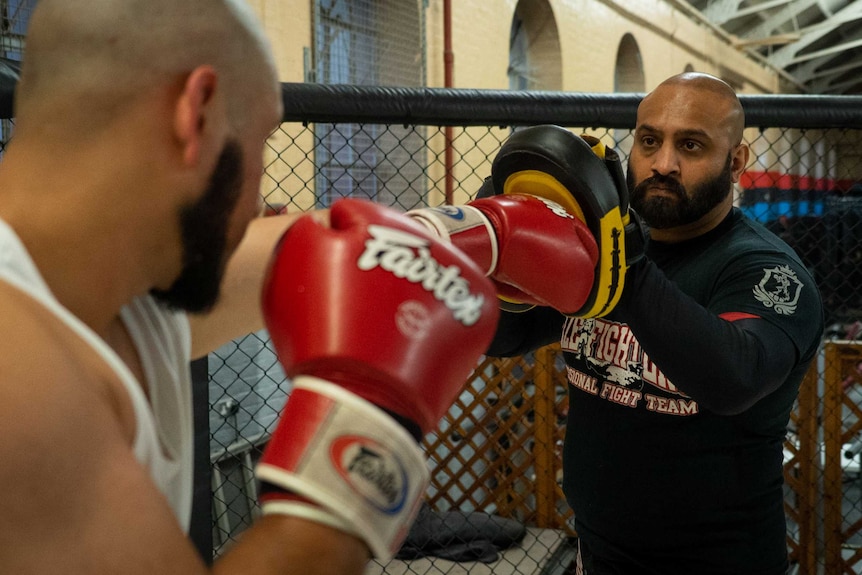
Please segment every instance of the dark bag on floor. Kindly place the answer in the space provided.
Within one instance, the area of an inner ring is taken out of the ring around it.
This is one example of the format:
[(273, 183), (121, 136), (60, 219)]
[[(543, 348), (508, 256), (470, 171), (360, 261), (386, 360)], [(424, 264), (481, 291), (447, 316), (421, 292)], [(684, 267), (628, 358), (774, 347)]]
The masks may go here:
[(477, 561), (487, 563), (496, 561), (499, 557), (498, 552), (513, 546), (520, 542), (526, 534), (525, 526), (516, 521), (481, 512), (467, 512), (457, 511), (435, 512), (424, 504), (396, 558), (404, 560), (432, 556), (455, 561)]

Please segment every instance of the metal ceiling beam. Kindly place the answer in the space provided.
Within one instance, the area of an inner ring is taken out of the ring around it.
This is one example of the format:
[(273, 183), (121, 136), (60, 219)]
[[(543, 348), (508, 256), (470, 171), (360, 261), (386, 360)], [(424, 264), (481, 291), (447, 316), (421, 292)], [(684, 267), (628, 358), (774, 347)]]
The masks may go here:
[(799, 0), (772, 0), (770, 1), (764, 2), (747, 7), (748, 8), (738, 9), (732, 17), (732, 19), (750, 15), (751, 14), (762, 14), (767, 10), (792, 3)]
[(862, 94), (862, 83), (855, 80), (854, 75), (862, 77), (862, 57), (849, 60), (849, 51), (858, 52), (862, 44), (856, 22), (862, 19), (862, 0), (688, 0), (667, 0), (675, 3), (701, 7), (699, 14), (731, 36), (731, 44), (748, 53), (758, 57), (803, 91), (813, 93), (834, 93), (849, 92)]
[[(732, 34), (717, 24), (711, 21), (690, 2), (687, 0), (664, 0), (672, 7), (678, 9), (687, 17), (697, 23), (704, 25), (720, 39), (733, 47), (735, 41), (738, 37)], [(791, 84), (803, 92), (807, 91), (806, 87), (800, 83), (784, 69), (776, 66), (767, 60), (764, 55), (751, 48), (741, 47), (740, 49), (749, 57), (754, 61), (766, 67), (770, 68), (778, 74), (780, 78)], [(601, 0), (605, 2), (621, 2), (624, 0)]]
[(862, 39), (861, 39), (838, 44), (834, 44), (827, 48), (795, 57), (786, 63), (790, 65), (796, 64), (825, 56), (830, 56), (854, 48), (862, 46)]
[[(839, 73), (837, 74), (833, 74), (811, 82), (811, 91), (816, 94), (836, 93), (836, 86), (840, 85), (835, 83), (835, 79), (845, 74)], [(862, 58), (847, 65), (846, 72), (862, 69)], [(857, 72), (853, 79), (853, 83), (858, 83), (862, 81), (862, 77)]]
[(718, 25), (721, 25), (734, 18), (743, 0), (718, 0), (713, 2), (709, 2), (705, 9), (703, 10), (703, 14), (712, 22)]
[(765, 15), (763, 21), (759, 24), (749, 29), (741, 36), (745, 38), (756, 38), (767, 37), (773, 34), (777, 30), (784, 30), (790, 22), (790, 28), (794, 30), (798, 28), (795, 24), (795, 16), (814, 6), (819, 4), (818, 0), (793, 0), (784, 7), (770, 15)]
[(855, 67), (854, 62), (846, 59), (837, 59), (832, 55), (824, 55), (800, 64), (793, 69), (794, 76), (802, 82), (808, 84), (818, 80), (829, 77), (835, 77), (842, 74)]
[(804, 64), (794, 70), (794, 75), (802, 81), (806, 83), (817, 83), (813, 81), (829, 77), (834, 77), (850, 71), (858, 67), (861, 60), (856, 60), (837, 66), (820, 69), (817, 69), (824, 63), (816, 60)]
[[(823, 51), (819, 51), (814, 55), (796, 56), (800, 51), (817, 41), (840, 25), (862, 17), (862, 2), (855, 1), (850, 3), (820, 24), (808, 27), (809, 32), (803, 34), (800, 40), (775, 51), (767, 60), (777, 67), (786, 69), (789, 65), (818, 57)], [(847, 49), (853, 42), (843, 44), (841, 49)]]
[[(862, 83), (862, 78), (853, 78), (837, 84), (830, 84), (823, 88), (819, 89), (817, 93), (824, 94), (845, 94), (848, 88), (852, 88), (860, 86)], [(862, 66), (861, 62), (859, 66)]]

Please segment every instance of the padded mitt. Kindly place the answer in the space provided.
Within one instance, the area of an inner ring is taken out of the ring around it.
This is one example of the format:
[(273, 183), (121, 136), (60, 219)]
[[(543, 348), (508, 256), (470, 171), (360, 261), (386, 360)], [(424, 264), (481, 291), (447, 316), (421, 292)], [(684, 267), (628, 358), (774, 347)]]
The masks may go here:
[(638, 218), (629, 208), (628, 190), (618, 154), (590, 136), (580, 137), (557, 125), (538, 125), (517, 130), (505, 141), (493, 162), (490, 182), (486, 182), (479, 194), (530, 194), (554, 201), (585, 222), (595, 237), (600, 255), (592, 292), (583, 307), (572, 315), (584, 317), (599, 317), (611, 311), (621, 296), (626, 269), (643, 255), (645, 234)]

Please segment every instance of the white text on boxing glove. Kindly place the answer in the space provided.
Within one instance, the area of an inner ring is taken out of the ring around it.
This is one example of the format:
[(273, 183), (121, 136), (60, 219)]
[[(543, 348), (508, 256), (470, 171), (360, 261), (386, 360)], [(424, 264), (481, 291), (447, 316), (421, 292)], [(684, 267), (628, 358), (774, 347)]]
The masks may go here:
[(472, 325), (481, 317), (484, 298), (481, 294), (471, 293), (469, 283), (461, 275), (460, 269), (456, 266), (442, 266), (432, 256), (428, 248), (429, 241), (413, 234), (387, 227), (370, 225), (368, 231), (372, 237), (365, 242), (365, 250), (361, 255), (357, 263), (360, 269), (368, 271), (378, 266), (398, 277), (420, 285), (453, 312), (453, 317), (467, 327)]

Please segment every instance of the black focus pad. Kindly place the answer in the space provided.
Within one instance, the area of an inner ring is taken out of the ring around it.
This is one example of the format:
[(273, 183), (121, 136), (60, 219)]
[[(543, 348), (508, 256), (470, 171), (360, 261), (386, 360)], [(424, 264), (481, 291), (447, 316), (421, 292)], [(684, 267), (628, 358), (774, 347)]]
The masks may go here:
[(502, 194), (502, 189), (498, 192), (494, 187), (493, 179), (489, 176), (485, 178), (476, 195), (476, 199), (486, 198)]
[[(491, 185), (495, 194), (528, 194), (551, 200), (582, 220), (593, 234), (599, 253), (592, 293), (582, 308), (571, 315), (585, 317), (597, 317), (607, 314), (616, 304), (621, 294), (628, 263), (626, 249), (626, 231), (632, 225), (628, 207), (628, 193), (618, 155), (594, 138), (578, 136), (566, 129), (555, 125), (539, 125), (521, 129), (513, 133), (503, 144), (492, 164)], [(480, 193), (489, 193), (487, 180)]]
[[(495, 190), (499, 193), (523, 193), (542, 196), (555, 201), (582, 218), (594, 235), (599, 236), (601, 219), (611, 211), (621, 209), (620, 191), (604, 160), (593, 151), (591, 144), (564, 128), (554, 125), (539, 125), (521, 129), (513, 133), (503, 144), (492, 164), (492, 179)], [(525, 171), (542, 173), (552, 177), (571, 195), (577, 207), (573, 209), (564, 198), (549, 197), (535, 188), (542, 183), (528, 177), (518, 178)]]

